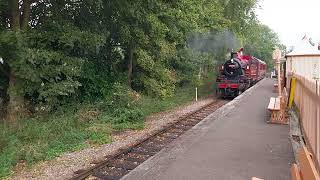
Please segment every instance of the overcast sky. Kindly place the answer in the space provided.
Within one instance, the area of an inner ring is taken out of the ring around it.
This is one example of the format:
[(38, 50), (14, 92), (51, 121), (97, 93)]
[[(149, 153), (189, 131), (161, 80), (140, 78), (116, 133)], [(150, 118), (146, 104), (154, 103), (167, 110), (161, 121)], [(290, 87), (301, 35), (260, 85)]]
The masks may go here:
[(272, 29), (279, 35), (280, 39), (287, 47), (294, 45), (307, 33), (307, 36), (312, 38), (313, 42), (318, 43), (320, 40), (320, 0), (260, 0), (259, 4), (261, 7), (256, 10), (259, 20), (264, 24), (268, 25)]

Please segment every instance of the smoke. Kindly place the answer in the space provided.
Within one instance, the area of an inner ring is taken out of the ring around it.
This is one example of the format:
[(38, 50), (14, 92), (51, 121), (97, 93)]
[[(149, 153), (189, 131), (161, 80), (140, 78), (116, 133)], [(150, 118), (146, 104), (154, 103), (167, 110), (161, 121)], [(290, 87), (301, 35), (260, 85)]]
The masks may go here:
[(228, 51), (235, 50), (240, 47), (238, 46), (240, 45), (238, 40), (233, 32), (229, 31), (221, 31), (223, 32), (218, 32), (198, 33), (193, 33), (189, 36), (187, 40), (188, 44), (189, 47), (195, 50), (199, 51), (214, 54), (218, 54), (225, 53)]

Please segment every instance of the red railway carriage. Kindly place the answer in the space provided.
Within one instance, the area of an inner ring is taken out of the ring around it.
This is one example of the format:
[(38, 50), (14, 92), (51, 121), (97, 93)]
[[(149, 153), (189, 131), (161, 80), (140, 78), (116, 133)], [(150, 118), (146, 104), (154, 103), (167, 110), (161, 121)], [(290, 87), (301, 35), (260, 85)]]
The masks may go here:
[(254, 84), (255, 83), (259, 81), (264, 78), (267, 70), (267, 66), (265, 62), (252, 56), (250, 56), (251, 62), (250, 62), (248, 74), (246, 74), (251, 80)]
[(265, 62), (254, 57), (249, 55), (242, 55), (243, 49), (242, 47), (238, 52), (232, 52), (230, 60), (227, 60), (224, 64), (219, 67), (219, 74), (216, 80), (217, 84), (217, 88), (216, 90), (217, 94), (221, 97), (234, 97), (240, 94), (254, 84), (260, 80), (264, 78), (267, 70), (267, 67)]

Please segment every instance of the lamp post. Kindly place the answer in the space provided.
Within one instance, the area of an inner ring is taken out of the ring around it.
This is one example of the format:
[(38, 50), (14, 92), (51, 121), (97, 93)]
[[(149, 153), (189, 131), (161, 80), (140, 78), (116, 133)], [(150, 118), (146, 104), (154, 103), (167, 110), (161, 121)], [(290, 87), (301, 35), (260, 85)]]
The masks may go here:
[(281, 75), (280, 69), (280, 65), (281, 51), (277, 46), (273, 52), (273, 59), (276, 66), (276, 67), (278, 74), (277, 78), (278, 80), (278, 86), (279, 96), (281, 96), (281, 82), (280, 75), (281, 77), (280, 73)]

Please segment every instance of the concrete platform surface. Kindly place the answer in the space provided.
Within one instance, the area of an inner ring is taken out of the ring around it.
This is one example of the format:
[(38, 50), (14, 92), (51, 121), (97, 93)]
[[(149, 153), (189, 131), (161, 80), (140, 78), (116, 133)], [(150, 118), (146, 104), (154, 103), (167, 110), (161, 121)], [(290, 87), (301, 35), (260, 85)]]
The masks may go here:
[(266, 121), (271, 115), (267, 112), (267, 107), (270, 97), (277, 95), (272, 92), (274, 81), (270, 79), (264, 79), (255, 86), (244, 93), (233, 101), (229, 103), (212, 114), (156, 155), (145, 162), (122, 179), (129, 180), (251, 180), (252, 176), (267, 180), (289, 180), (290, 176), (289, 171), (293, 156), (291, 145), (288, 138), (289, 127), (285, 125), (279, 125), (267, 124)]

